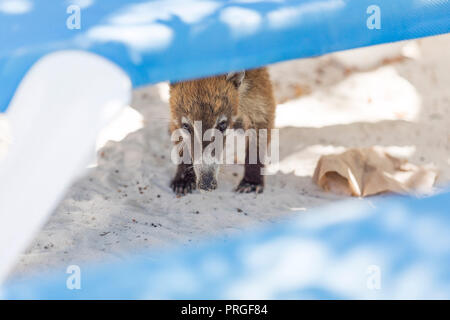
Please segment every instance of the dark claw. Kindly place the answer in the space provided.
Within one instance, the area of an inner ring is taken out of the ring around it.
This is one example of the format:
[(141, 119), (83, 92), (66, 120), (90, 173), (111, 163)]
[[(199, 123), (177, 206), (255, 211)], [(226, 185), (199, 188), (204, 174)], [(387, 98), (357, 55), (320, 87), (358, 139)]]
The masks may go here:
[(180, 179), (181, 180), (173, 180), (171, 184), (171, 187), (173, 191), (174, 191), (176, 195), (185, 195), (192, 192), (192, 191), (196, 189), (196, 183), (192, 181)]
[(254, 192), (258, 194), (263, 192), (264, 188), (263, 184), (261, 183), (253, 183), (242, 180), (238, 186), (235, 190), (236, 192), (241, 193), (250, 193)]

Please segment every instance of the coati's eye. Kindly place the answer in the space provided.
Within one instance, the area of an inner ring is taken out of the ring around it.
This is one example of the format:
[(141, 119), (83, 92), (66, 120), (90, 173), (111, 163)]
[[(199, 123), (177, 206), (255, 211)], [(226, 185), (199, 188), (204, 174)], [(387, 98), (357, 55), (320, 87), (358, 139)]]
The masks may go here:
[(189, 124), (187, 123), (182, 123), (182, 129), (184, 129), (188, 131), (189, 133), (191, 129), (191, 128)]
[(181, 128), (189, 132), (190, 134), (192, 130), (189, 119), (187, 117), (183, 116), (180, 120), (181, 124)]
[(221, 121), (217, 126), (217, 129), (222, 132), (223, 132), (227, 129), (228, 125), (228, 122), (225, 120)]

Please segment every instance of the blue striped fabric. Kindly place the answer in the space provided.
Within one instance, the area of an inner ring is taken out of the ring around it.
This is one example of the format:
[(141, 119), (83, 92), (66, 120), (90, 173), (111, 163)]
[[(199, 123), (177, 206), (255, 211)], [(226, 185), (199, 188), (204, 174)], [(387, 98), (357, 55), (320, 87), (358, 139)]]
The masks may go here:
[(130, 257), (119, 263), (94, 266), (80, 265), (80, 290), (67, 288), (66, 284), (73, 274), (61, 270), (48, 276), (43, 276), (5, 286), (1, 298), (14, 299), (225, 299), (231, 298), (316, 299), (373, 299), (450, 298), (450, 276), (448, 270), (450, 263), (450, 192), (425, 199), (402, 197), (373, 201), (355, 200), (312, 211), (289, 221), (269, 226), (230, 240), (217, 239), (194, 248), (171, 250), (163, 255), (145, 251), (142, 255)]
[[(138, 0), (82, 0), (48, 1), (17, 0), (15, 6), (0, 5), (0, 112), (6, 110), (17, 87), (29, 68), (40, 58), (49, 53), (60, 50), (84, 50), (98, 54), (114, 62), (126, 71), (135, 87), (164, 80), (177, 80), (214, 74), (236, 69), (243, 69), (295, 58), (315, 56), (334, 51), (450, 32), (450, 5), (448, 0), (352, 0), (233, 1), (201, 0), (197, 1), (189, 0), (148, 1)], [(380, 10), (381, 23), (379, 29), (366, 27), (372, 13), (370, 6), (376, 4)], [(80, 7), (80, 29), (72, 29), (74, 9), (71, 4)]]

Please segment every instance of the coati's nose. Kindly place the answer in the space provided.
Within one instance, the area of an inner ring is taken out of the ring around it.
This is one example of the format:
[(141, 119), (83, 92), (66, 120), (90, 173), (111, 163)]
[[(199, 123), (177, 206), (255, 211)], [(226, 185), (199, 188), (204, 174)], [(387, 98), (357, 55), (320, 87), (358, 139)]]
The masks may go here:
[(217, 188), (217, 181), (213, 174), (202, 174), (204, 175), (200, 175), (198, 182), (198, 188), (201, 190), (205, 191), (209, 191), (213, 190)]

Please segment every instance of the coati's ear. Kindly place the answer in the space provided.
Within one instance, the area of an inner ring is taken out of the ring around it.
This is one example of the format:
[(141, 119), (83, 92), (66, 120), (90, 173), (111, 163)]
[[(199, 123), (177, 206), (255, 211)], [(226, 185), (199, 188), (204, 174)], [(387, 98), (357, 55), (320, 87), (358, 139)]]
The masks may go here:
[(232, 82), (235, 86), (237, 88), (239, 88), (242, 83), (245, 76), (245, 71), (240, 71), (238, 72), (231, 72), (227, 74), (227, 80)]

